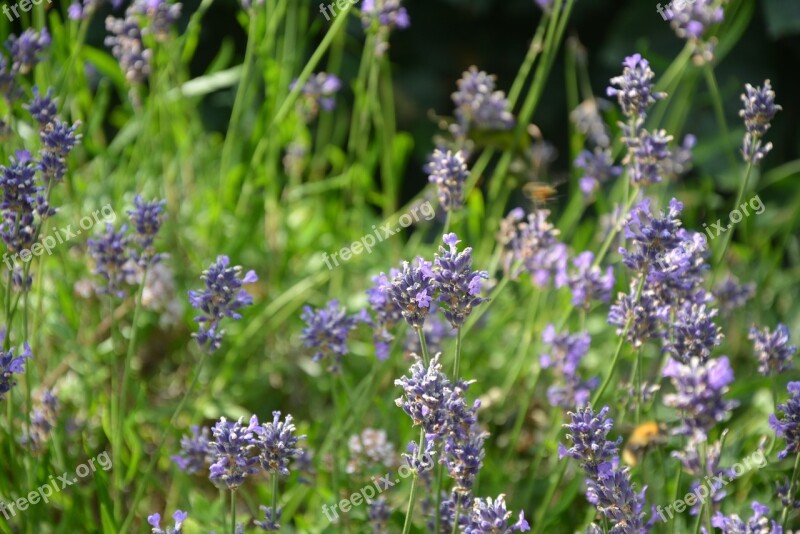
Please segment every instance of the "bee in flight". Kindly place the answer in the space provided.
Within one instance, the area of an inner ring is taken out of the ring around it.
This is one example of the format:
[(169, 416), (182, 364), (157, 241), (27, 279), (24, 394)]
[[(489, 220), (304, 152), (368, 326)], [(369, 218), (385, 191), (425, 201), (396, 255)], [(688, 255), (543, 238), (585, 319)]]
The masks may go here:
[(622, 458), (624, 462), (633, 467), (637, 465), (641, 460), (646, 451), (650, 448), (664, 443), (666, 438), (664, 425), (655, 421), (649, 421), (641, 424), (634, 429), (629, 436), (622, 453)]

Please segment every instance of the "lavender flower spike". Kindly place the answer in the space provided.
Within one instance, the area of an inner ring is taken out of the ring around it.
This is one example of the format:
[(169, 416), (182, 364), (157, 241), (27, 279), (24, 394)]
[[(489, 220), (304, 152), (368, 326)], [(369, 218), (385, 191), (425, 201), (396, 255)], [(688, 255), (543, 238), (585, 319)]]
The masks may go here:
[(273, 411), (273, 422), (267, 422), (255, 431), (257, 435), (256, 446), (260, 450), (259, 457), (262, 467), (267, 473), (277, 474), (281, 476), (289, 476), (288, 466), (291, 459), (299, 458), (302, 454), (302, 449), (296, 446), (298, 441), (306, 438), (306, 435), (295, 436), (296, 429), (291, 415), (287, 414), (284, 421), (280, 421), (281, 411)]
[(359, 322), (369, 322), (365, 311), (358, 315), (348, 316), (344, 307), (339, 304), (338, 300), (333, 299), (323, 308), (314, 311), (310, 306), (305, 306), (301, 318), (307, 323), (307, 327), (303, 330), (301, 337), (306, 347), (315, 349), (313, 360), (318, 362), (330, 354), (334, 359), (329, 369), (333, 372), (337, 372), (341, 363), (342, 357), (349, 353), (349, 349), (346, 342), (349, 332), (356, 328)]
[(590, 406), (578, 408), (576, 412), (568, 412), (572, 422), (562, 425), (568, 430), (567, 439), (573, 443), (569, 449), (559, 443), (559, 458), (561, 459), (567, 456), (579, 461), (581, 466), (590, 478), (599, 478), (610, 472), (612, 465), (612, 460), (617, 457), (621, 438), (613, 442), (607, 440), (607, 436), (613, 427), (613, 420), (607, 417), (609, 407), (603, 407), (596, 415)]
[(437, 148), (430, 157), (425, 169), (428, 174), (429, 182), (437, 184), (439, 203), (447, 212), (455, 211), (463, 207), (464, 199), (463, 187), (469, 175), (465, 157), (462, 151), (453, 152)]
[(693, 357), (685, 364), (670, 358), (663, 371), (663, 376), (670, 378), (677, 392), (664, 396), (664, 404), (678, 410), (682, 415), (681, 425), (674, 430), (675, 434), (705, 439), (709, 430), (717, 423), (725, 419), (730, 411), (739, 404), (735, 401), (727, 401), (722, 397), (728, 392), (728, 386), (735, 380), (727, 356), (702, 362), (699, 357)]
[(779, 420), (776, 414), (770, 415), (769, 422), (769, 426), (775, 431), (777, 436), (786, 440), (786, 447), (778, 455), (778, 459), (783, 459), (789, 456), (800, 454), (800, 382), (789, 382), (787, 389), (791, 396), (786, 402), (777, 406), (777, 410), (785, 414)]
[[(16, 383), (13, 378), (13, 374), (19, 374), (24, 372), (24, 367), (25, 359), (32, 359), (32, 353), (30, 347), (25, 342), (23, 351), (19, 356), (15, 356), (13, 348), (6, 351), (0, 351), (0, 400), (3, 400), (6, 395)], [(5, 333), (0, 333), (0, 343), (5, 339)]]
[(135, 254), (139, 264), (143, 267), (156, 263), (160, 260), (160, 255), (155, 253), (153, 246), (154, 241), (163, 221), (163, 210), (166, 203), (164, 200), (144, 201), (140, 195), (136, 195), (134, 201), (135, 209), (127, 211), (136, 232), (135, 240), (140, 248)]
[(740, 95), (745, 107), (738, 113), (744, 120), (747, 131), (744, 138), (742, 152), (745, 161), (757, 165), (772, 148), (772, 143), (762, 144), (762, 139), (771, 125), (772, 120), (778, 111), (783, 110), (780, 105), (775, 104), (775, 93), (772, 89), (769, 80), (765, 80), (763, 87), (754, 87), (749, 84), (745, 85), (746, 94)]
[(258, 279), (254, 271), (249, 271), (242, 277), (242, 270), (241, 266), (229, 267), (230, 261), (228, 257), (220, 255), (214, 264), (202, 273), (201, 278), (205, 281), (206, 287), (202, 290), (188, 292), (189, 300), (192, 307), (203, 312), (193, 320), (201, 325), (197, 334), (193, 334), (199, 346), (212, 353), (220, 347), (224, 332), (219, 329), (220, 322), (226, 317), (236, 320), (241, 319), (241, 315), (236, 311), (244, 307), (252, 305), (254, 299), (242, 288), (243, 284), (255, 283)]
[(450, 233), (443, 236), (443, 240), (447, 248), (440, 246), (439, 253), (435, 255), (433, 271), (435, 284), (439, 294), (438, 301), (443, 307), (445, 316), (454, 328), (460, 328), (475, 306), (488, 300), (479, 296), (482, 288), (482, 279), (488, 279), (488, 271), (471, 271), (472, 259), (472, 248), (468, 247), (459, 253), (456, 246), (460, 241), (455, 233)]
[(765, 376), (780, 374), (792, 368), (792, 358), (797, 351), (797, 346), (789, 344), (789, 330), (784, 324), (779, 324), (773, 333), (766, 327), (760, 331), (753, 326), (747, 338), (753, 340), (754, 346), (754, 352), (759, 362), (759, 373)]
[(113, 295), (120, 298), (125, 296), (125, 292), (122, 288), (126, 281), (127, 277), (134, 273), (129, 263), (130, 258), (129, 241), (127, 234), (127, 226), (123, 225), (117, 233), (111, 224), (107, 223), (105, 233), (96, 238), (88, 240), (89, 253), (95, 261), (94, 273), (105, 279), (106, 284), (100, 288), (99, 292)]
[(177, 465), (179, 469), (191, 475), (202, 471), (208, 467), (212, 462), (212, 450), (210, 446), (211, 439), (209, 429), (205, 427), (201, 428), (195, 425), (190, 428), (192, 435), (184, 435), (181, 439), (180, 443), (181, 447), (181, 453), (177, 455), (172, 456), (171, 460)]
[(257, 443), (256, 435), (261, 429), (254, 414), (246, 426), (242, 424), (243, 418), (234, 423), (227, 420), (223, 417), (212, 429), (213, 439), (210, 444), (214, 461), (209, 470), (210, 474), (209, 478), (216, 484), (224, 485), (232, 491), (237, 489), (244, 481), (246, 477), (259, 472), (258, 458), (255, 454)]
[(665, 93), (655, 92), (653, 86), (654, 72), (650, 69), (649, 62), (638, 53), (625, 58), (623, 64), (624, 68), (622, 75), (610, 79), (611, 86), (607, 90), (607, 95), (611, 97), (616, 96), (624, 114), (629, 118), (646, 116), (648, 108), (657, 101), (666, 97)]
[(712, 526), (721, 530), (721, 534), (738, 534), (742, 533), (765, 534), (783, 534), (783, 528), (774, 520), (770, 521), (767, 516), (769, 509), (765, 506), (754, 500), (751, 505), (753, 512), (750, 518), (746, 523), (738, 515), (734, 514), (730, 516), (723, 516), (721, 512), (717, 512), (712, 519)]
[(429, 312), (434, 295), (435, 287), (434, 276), (431, 263), (418, 257), (413, 266), (405, 261), (403, 265), (403, 270), (395, 276), (389, 289), (392, 299), (396, 304), (409, 325), (415, 328), (421, 328)]

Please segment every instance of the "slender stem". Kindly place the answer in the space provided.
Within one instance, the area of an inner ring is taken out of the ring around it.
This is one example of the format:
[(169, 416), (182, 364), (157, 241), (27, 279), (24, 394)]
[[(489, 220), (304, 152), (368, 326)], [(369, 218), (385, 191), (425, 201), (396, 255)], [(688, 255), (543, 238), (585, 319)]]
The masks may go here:
[[(754, 165), (751, 157), (748, 163), (744, 179), (741, 183), (737, 195), (734, 209), (737, 209), (741, 202), (748, 185)], [(726, 251), (729, 245), (734, 229), (728, 229), (723, 238), (723, 245), (716, 262), (718, 267), (724, 259)], [(756, 142), (755, 137), (751, 144), (750, 153), (752, 154)], [(716, 272), (721, 271), (716, 268)]]
[(235, 490), (230, 490), (230, 504), (231, 526), (231, 534), (236, 534), (236, 511), (235, 494)]
[[(412, 521), (412, 517), (417, 489), (418, 474), (415, 469), (413, 474), (412, 483), (402, 534), (408, 534), (410, 530)], [(424, 429), (420, 429), (419, 443), (417, 453), (421, 454), (423, 450), (425, 434)]]
[(417, 332), (421, 348), (423, 363), (427, 366), (429, 362), (429, 356), (427, 346), (422, 327), (414, 327)]
[[(452, 529), (451, 534), (457, 534), (458, 529), (458, 525), (460, 514), (460, 499), (461, 495), (457, 493), (456, 497), (455, 508), (455, 512)], [(438, 529), (436, 534), (439, 534)]]
[[(706, 520), (706, 526), (708, 533), (712, 533), (713, 531), (711, 520), (711, 509), (710, 502), (703, 503), (705, 520)], [(708, 447), (707, 441), (702, 444), (701, 453), (703, 458), (704, 468), (707, 473), (711, 472), (709, 468)]]
[[(793, 500), (794, 490), (795, 484), (797, 480), (798, 473), (798, 469), (800, 466), (800, 453), (796, 456), (795, 460), (792, 477), (790, 483), (787, 494), (789, 503), (791, 506)], [(790, 506), (785, 506), (784, 505), (781, 518), (781, 522), (784, 532), (786, 531), (787, 523), (789, 514)]]
[(277, 473), (272, 473), (272, 500), (271, 504), (272, 508), (272, 514), (271, 521), (276, 524), (277, 520), (277, 506), (278, 484), (278, 477)]
[(456, 383), (459, 380), (460, 364), (462, 345), (462, 334), (461, 327), (458, 327), (457, 331), (456, 342), (456, 347), (454, 363), (453, 379)]
[(440, 530), (441, 506), (441, 496), (442, 492), (443, 476), (444, 466), (441, 462), (438, 467), (437, 479), (436, 486), (436, 496), (435, 500), (436, 504), (436, 508), (434, 510), (435, 525), (434, 532), (439, 534)]
[[(146, 266), (143, 271), (142, 279), (136, 299), (130, 337), (124, 363), (122, 380), (117, 408), (117, 419), (115, 429), (115, 447), (121, 447), (123, 439), (123, 434), (125, 415), (125, 408), (131, 364), (135, 347), (138, 319), (141, 307), (143, 293), (147, 278), (148, 270)], [(120, 485), (119, 490), (122, 491), (124, 484), (124, 479), (119, 481)], [(120, 465), (119, 471), (124, 472)]]

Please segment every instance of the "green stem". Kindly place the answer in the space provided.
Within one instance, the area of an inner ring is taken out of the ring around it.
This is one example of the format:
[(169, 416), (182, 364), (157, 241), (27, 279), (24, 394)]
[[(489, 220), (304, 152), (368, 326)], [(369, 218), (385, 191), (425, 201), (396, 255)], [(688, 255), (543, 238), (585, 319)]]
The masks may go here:
[[(794, 465), (793, 472), (787, 494), (790, 505), (793, 500), (795, 484), (797, 480), (798, 473), (798, 469), (800, 466), (800, 453), (796, 456)], [(790, 509), (790, 506), (785, 506), (784, 506), (781, 517), (781, 522), (784, 532), (786, 531), (788, 518)]]
[(231, 490), (230, 495), (230, 504), (231, 526), (231, 534), (236, 534), (236, 511), (235, 494), (235, 490)]
[[(461, 495), (457, 494), (456, 498), (455, 507), (455, 512), (452, 529), (451, 534), (457, 534), (458, 529), (458, 525), (460, 514), (460, 499)], [(436, 534), (439, 534), (437, 529)]]
[[(415, 501), (417, 489), (418, 473), (414, 471), (412, 480), (412, 484), (409, 496), (409, 499), (402, 534), (408, 534), (410, 530), (412, 521), (412, 517)], [(420, 434), (417, 454), (422, 454), (424, 443), (425, 434), (424, 429), (420, 429)]]
[(437, 479), (436, 486), (436, 500), (435, 498), (436, 505), (434, 513), (435, 521), (435, 526), (434, 533), (440, 533), (441, 499), (443, 480), (444, 465), (441, 462), (438, 467)]
[(422, 327), (414, 327), (417, 332), (421, 348), (423, 363), (427, 366), (430, 360), (429, 357), (427, 346)]
[(459, 378), (460, 366), (461, 353), (462, 347), (462, 331), (460, 326), (457, 330), (456, 343), (456, 349), (455, 353), (454, 366), (453, 377), (454, 381), (458, 382)]
[(277, 520), (277, 506), (278, 484), (278, 477), (277, 473), (273, 473), (272, 476), (272, 500), (271, 498), (272, 515), (271, 519), (274, 524)]
[[(748, 163), (744, 179), (741, 183), (738, 191), (734, 208), (735, 210), (739, 206), (746, 190), (751, 176), (754, 165), (751, 159)], [(728, 247), (734, 231), (733, 228), (728, 229), (723, 238), (723, 245), (715, 264), (719, 266), (724, 259), (726, 251)], [(754, 137), (751, 146), (750, 153), (752, 154), (756, 141)], [(720, 271), (720, 269), (716, 269), (716, 273)]]

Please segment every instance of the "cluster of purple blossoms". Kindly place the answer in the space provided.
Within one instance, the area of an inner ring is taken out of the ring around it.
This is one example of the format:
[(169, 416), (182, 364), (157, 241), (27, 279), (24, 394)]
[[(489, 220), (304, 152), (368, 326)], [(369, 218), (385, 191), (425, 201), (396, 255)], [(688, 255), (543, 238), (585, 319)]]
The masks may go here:
[(457, 245), (460, 241), (455, 233), (450, 233), (443, 236), (443, 240), (448, 249), (440, 245), (439, 252), (435, 256), (433, 268), (434, 283), (438, 296), (437, 302), (442, 306), (444, 315), (454, 329), (461, 328), (474, 307), (488, 300), (480, 296), (483, 279), (488, 279), (488, 271), (472, 271), (472, 248), (468, 247), (459, 253)]
[(483, 499), (478, 498), (474, 499), (470, 513), (462, 532), (466, 534), (476, 534), (495, 533), (510, 534), (514, 532), (525, 532), (531, 529), (524, 517), (524, 512), (520, 512), (517, 521), (512, 524), (512, 512), (506, 509), (505, 495), (501, 494), (495, 500), (490, 497)]
[[(747, 523), (737, 515), (725, 516), (720, 512), (717, 512), (712, 519), (712, 526), (721, 530), (721, 534), (746, 534), (750, 533), (757, 534), (783, 534), (783, 528), (774, 520), (770, 521), (767, 515), (769, 512), (769, 508), (754, 500), (751, 505), (753, 512)], [(704, 527), (703, 532), (707, 532)]]
[(590, 405), (568, 413), (572, 421), (564, 425), (568, 432), (566, 437), (573, 443), (569, 449), (559, 443), (559, 458), (570, 457), (578, 461), (587, 476), (587, 499), (615, 526), (608, 532), (628, 532), (638, 534), (644, 534), (647, 530), (644, 524), (643, 514), (645, 487), (637, 494), (634, 489), (627, 468), (620, 468), (618, 454), (621, 437), (614, 442), (608, 441), (607, 436), (613, 427), (613, 420), (607, 417), (608, 407), (604, 407), (596, 415)]
[(30, 73), (35, 66), (39, 62), (44, 51), (48, 48), (51, 43), (51, 38), (46, 28), (43, 28), (40, 33), (32, 29), (27, 29), (18, 36), (11, 34), (5, 45), (11, 56), (11, 75), (24, 75)]
[(545, 329), (542, 335), (543, 344), (551, 346), (549, 352), (540, 356), (540, 364), (542, 368), (552, 368), (559, 383), (550, 386), (547, 391), (548, 399), (551, 405), (566, 408), (574, 406), (582, 406), (588, 401), (591, 391), (596, 387), (598, 382), (596, 378), (586, 381), (582, 380), (578, 371), (581, 362), (589, 350), (591, 339), (587, 333), (576, 334), (572, 335), (567, 333), (557, 334), (554, 325), (549, 324)]
[(776, 433), (777, 437), (783, 438), (786, 442), (786, 447), (778, 455), (779, 460), (787, 457), (787, 456), (800, 454), (800, 382), (790, 382), (787, 386), (787, 390), (791, 396), (786, 402), (777, 406), (777, 411), (784, 413), (783, 417), (779, 419), (776, 414), (771, 414), (769, 420), (769, 425)]
[(146, 267), (159, 261), (162, 255), (155, 253), (153, 245), (164, 219), (163, 213), (166, 200), (145, 201), (139, 194), (134, 199), (134, 209), (128, 211), (129, 216), (136, 233), (133, 238), (140, 250), (133, 250), (133, 257), (141, 267)]
[(410, 27), (410, 18), (408, 12), (402, 5), (402, 0), (367, 0), (363, 0), (361, 7), (362, 17), (362, 24), (365, 30), (369, 30), (377, 25), (377, 31), (374, 50), (377, 57), (381, 57), (386, 53), (389, 48), (388, 38), (391, 31), (396, 28), (401, 30)]
[(395, 380), (395, 385), (403, 388), (403, 395), (395, 400), (395, 404), (403, 410), (413, 420), (413, 425), (421, 427), (430, 440), (443, 438), (450, 433), (465, 436), (471, 431), (476, 420), (476, 412), (481, 402), (477, 401), (470, 407), (466, 404), (465, 393), (472, 381), (459, 381), (456, 385), (444, 374), (437, 353), (426, 366), (421, 360), (417, 360), (410, 368), (410, 376), (405, 376)]
[(182, 534), (182, 524), (188, 518), (188, 513), (180, 510), (176, 510), (173, 515), (174, 525), (173, 527), (166, 527), (163, 531), (161, 528), (161, 516), (159, 513), (155, 513), (147, 517), (148, 524), (152, 525), (152, 534)]
[(476, 477), (482, 467), (485, 454), (484, 443), (489, 434), (482, 431), (476, 425), (471, 431), (460, 437), (450, 438), (445, 441), (442, 462), (445, 466), (450, 477), (455, 483), (453, 491), (460, 495), (470, 495)]
[(609, 128), (605, 123), (600, 112), (607, 109), (612, 105), (609, 101), (592, 97), (581, 102), (575, 109), (570, 112), (570, 119), (573, 123), (578, 131), (584, 135), (589, 143), (597, 148), (608, 148), (611, 143)]
[(666, 94), (654, 91), (653, 82), (655, 74), (650, 67), (648, 61), (639, 54), (635, 54), (624, 59), (622, 75), (610, 79), (611, 86), (607, 87), (607, 96), (616, 97), (625, 116), (629, 118), (641, 118), (645, 117), (649, 108), (656, 102), (666, 97)]
[(254, 521), (254, 524), (262, 530), (268, 532), (276, 532), (280, 530), (280, 521), (282, 513), (282, 509), (278, 506), (274, 512), (274, 518), (273, 515), (273, 509), (264, 505), (260, 505), (259, 508), (263, 513), (265, 517), (264, 521)]
[(112, 295), (121, 298), (127, 293), (122, 289), (129, 278), (136, 273), (129, 263), (130, 255), (130, 238), (127, 231), (127, 226), (123, 225), (119, 231), (115, 231), (114, 226), (107, 222), (105, 232), (94, 239), (88, 240), (89, 253), (95, 263), (94, 273), (100, 276), (105, 280), (105, 284), (98, 289), (99, 293)]
[(107, 17), (105, 22), (106, 30), (111, 34), (105, 38), (105, 45), (111, 49), (112, 54), (119, 64), (128, 83), (134, 86), (142, 85), (147, 79), (150, 73), (150, 64), (153, 52), (144, 44), (142, 31), (138, 15), (137, 16), (130, 6), (126, 11), (124, 18)]
[(635, 278), (632, 282), (628, 293), (618, 293), (617, 301), (609, 308), (608, 323), (617, 326), (617, 335), (625, 334), (627, 341), (637, 348), (642, 346), (646, 341), (663, 337), (662, 324), (668, 321), (670, 310), (669, 306), (663, 304), (656, 296), (652, 290), (646, 289), (637, 292), (639, 283)]
[(604, 274), (599, 266), (593, 265), (594, 257), (593, 253), (588, 250), (577, 255), (572, 262), (575, 270), (568, 275), (568, 284), (572, 293), (572, 305), (588, 310), (593, 300), (607, 303), (610, 297), (610, 293), (614, 285), (615, 280), (612, 267), (608, 266)]
[(674, 248), (662, 254), (658, 259), (657, 263), (651, 266), (647, 274), (645, 288), (650, 291), (663, 303), (677, 309), (687, 303), (708, 304), (713, 300), (713, 296), (705, 289), (705, 276), (710, 267), (707, 261), (709, 253), (707, 240), (703, 234), (696, 232), (686, 232), (684, 241)]
[(729, 277), (718, 285), (713, 289), (713, 296), (716, 300), (723, 314), (729, 314), (736, 309), (742, 307), (750, 299), (755, 295), (755, 284), (751, 282), (743, 284), (733, 277)]
[(183, 436), (180, 441), (181, 453), (177, 455), (172, 456), (171, 460), (177, 465), (179, 469), (190, 475), (204, 471), (213, 462), (212, 457), (212, 450), (210, 446), (211, 440), (210, 432), (208, 428), (195, 425), (190, 427), (191, 434)]
[(792, 368), (792, 359), (797, 350), (797, 346), (789, 344), (789, 330), (784, 324), (779, 324), (772, 333), (767, 327), (759, 331), (756, 327), (752, 327), (747, 338), (752, 340), (754, 345), (754, 351), (759, 363), (759, 373), (765, 376), (780, 374)]
[(674, 160), (669, 145), (673, 138), (664, 129), (650, 132), (640, 127), (641, 119), (639, 119), (634, 129), (624, 126), (624, 141), (628, 150), (627, 154), (623, 161), (628, 167), (631, 181), (633, 185), (645, 186), (663, 181), (667, 166)]
[(688, 233), (682, 227), (682, 222), (679, 217), (683, 209), (683, 204), (674, 198), (670, 201), (668, 210), (654, 216), (650, 209), (651, 199), (646, 198), (633, 208), (624, 228), (624, 238), (631, 243), (628, 248), (621, 247), (619, 251), (623, 258), (623, 263), (634, 272), (648, 274), (654, 271), (658, 271), (665, 257), (671, 252), (675, 250), (687, 240)]
[(153, 245), (158, 232), (163, 222), (162, 209), (164, 202), (159, 200), (147, 202), (137, 195), (134, 208), (128, 212), (134, 228), (134, 236), (129, 235), (128, 226), (123, 224), (118, 232), (110, 222), (106, 224), (105, 232), (93, 239), (88, 240), (89, 255), (95, 260), (94, 273), (102, 277), (106, 283), (97, 291), (102, 294), (108, 294), (121, 298), (125, 296), (124, 285), (135, 279), (140, 269), (146, 269), (159, 261), (161, 255), (155, 253)]
[[(32, 353), (30, 348), (26, 342), (22, 352), (18, 357), (14, 353), (13, 347), (7, 351), (0, 351), (0, 400), (4, 399), (6, 394), (16, 385), (13, 375), (23, 373), (24, 369), (25, 359), (32, 358)], [(0, 344), (5, 338), (5, 334), (3, 331), (0, 335)]]
[(34, 452), (40, 452), (51, 439), (50, 432), (57, 426), (60, 410), (58, 399), (54, 394), (52, 390), (46, 389), (40, 394), (36, 408), (32, 411), (29, 431), (20, 438), (20, 443)]
[(298, 441), (306, 438), (305, 435), (295, 436), (296, 429), (291, 415), (287, 414), (284, 420), (280, 420), (281, 412), (273, 411), (273, 420), (263, 424), (257, 432), (257, 445), (260, 451), (259, 458), (261, 465), (265, 472), (282, 476), (289, 476), (289, 460), (299, 458), (302, 454), (302, 450), (297, 445)]
[(418, 329), (422, 327), (429, 312), (433, 301), (435, 289), (434, 275), (432, 269), (432, 263), (418, 257), (413, 265), (408, 262), (403, 262), (402, 271), (397, 273), (392, 280), (389, 291), (392, 300), (400, 310), (403, 317), (411, 327)]
[(772, 148), (772, 142), (762, 144), (762, 139), (770, 127), (772, 120), (778, 111), (782, 110), (782, 106), (775, 104), (775, 93), (772, 89), (769, 80), (765, 80), (764, 85), (760, 87), (754, 87), (749, 84), (745, 85), (746, 94), (740, 96), (745, 107), (738, 113), (744, 120), (746, 131), (743, 143), (742, 152), (745, 161), (757, 165)]
[(314, 349), (313, 361), (318, 362), (327, 356), (332, 356), (332, 361), (329, 368), (330, 372), (339, 372), (342, 358), (350, 352), (347, 343), (348, 334), (357, 327), (360, 322), (371, 322), (365, 310), (356, 315), (347, 315), (346, 309), (339, 304), (338, 300), (333, 299), (323, 308), (315, 310), (308, 306), (304, 307), (301, 319), (305, 321), (307, 325), (301, 336), (306, 347)]
[(401, 311), (391, 296), (391, 280), (399, 274), (398, 270), (392, 269), (388, 277), (384, 272), (372, 277), (373, 286), (367, 290), (368, 302), (375, 315), (372, 323), (374, 327), (373, 341), (375, 345), (376, 355), (379, 360), (386, 360), (389, 356), (389, 344), (394, 338), (391, 332), (395, 325), (401, 321), (403, 317)]
[[(299, 102), (299, 108), (302, 116), (306, 123), (313, 121), (318, 115), (321, 109), (325, 111), (332, 111), (335, 107), (335, 96), (342, 86), (341, 81), (337, 76), (323, 72), (315, 73), (302, 87), (301, 90), (302, 97)], [(295, 89), (298, 80), (294, 80), (290, 85), (290, 89)]]
[(232, 422), (223, 417), (211, 430), (213, 438), (210, 444), (211, 454), (214, 461), (209, 467), (210, 480), (221, 487), (225, 486), (232, 491), (238, 489), (247, 477), (259, 471), (259, 463), (256, 448), (256, 433), (259, 428), (258, 419), (254, 414), (247, 425), (242, 425), (243, 417), (236, 422)]
[(195, 316), (194, 321), (200, 324), (199, 331), (194, 336), (199, 346), (211, 353), (216, 351), (220, 347), (224, 332), (219, 329), (220, 322), (226, 317), (236, 320), (242, 319), (237, 310), (253, 304), (253, 298), (243, 289), (243, 285), (253, 283), (259, 279), (252, 269), (242, 276), (242, 268), (238, 266), (230, 267), (229, 257), (220, 255), (210, 267), (202, 273), (201, 279), (205, 281), (206, 287), (200, 291), (188, 291), (189, 300), (192, 307), (201, 311), (203, 315)]
[[(131, 98), (134, 104), (138, 106), (140, 102), (135, 88), (145, 83), (149, 76), (153, 52), (144, 41), (144, 36), (149, 34), (159, 41), (168, 40), (170, 27), (180, 15), (182, 7), (180, 3), (167, 4), (165, 0), (135, 0), (126, 9), (124, 18), (107, 17), (105, 23), (107, 31), (112, 34), (105, 38), (105, 43), (111, 50), (112, 54), (118, 62), (131, 88)], [(82, 18), (87, 7), (86, 2), (90, 3), (93, 10), (99, 0), (84, 0), (84, 6), (75, 3), (70, 6), (70, 16), (74, 18)]]
[(728, 391), (728, 387), (734, 380), (734, 374), (727, 357), (723, 357), (703, 361), (697, 357), (692, 357), (685, 364), (670, 358), (663, 370), (663, 376), (670, 378), (676, 393), (664, 395), (664, 404), (677, 410), (681, 415), (681, 423), (674, 431), (675, 435), (694, 436), (699, 440), (704, 440), (709, 430), (726, 418), (731, 410), (738, 406), (738, 401), (725, 401), (724, 396)]
[(673, 358), (685, 364), (692, 358), (698, 358), (701, 363), (707, 361), (715, 347), (719, 346), (723, 338), (722, 329), (713, 320), (718, 310), (712, 308), (708, 309), (706, 305), (687, 302), (678, 309), (673, 320), (669, 321), (672, 335), (664, 338), (664, 349), (671, 354)]
[(712, 60), (715, 38), (706, 38), (705, 34), (711, 26), (721, 23), (724, 18), (724, 12), (722, 6), (713, 0), (695, 0), (691, 2), (673, 2), (666, 8), (657, 7), (664, 20), (669, 20), (678, 37), (686, 39), (694, 44), (696, 61), (706, 62)]
[(137, 14), (147, 22), (142, 29), (142, 35), (153, 35), (156, 40), (163, 42), (168, 40), (171, 28), (180, 16), (182, 9), (182, 3), (169, 4), (166, 0), (135, 0), (131, 6), (132, 12)]
[(615, 166), (613, 160), (610, 149), (597, 147), (592, 151), (584, 150), (577, 156), (574, 162), (575, 166), (583, 170), (583, 174), (579, 181), (579, 186), (581, 191), (586, 198), (590, 197), (600, 188), (601, 184), (605, 183), (621, 174), (622, 170), (620, 166)]
[(458, 123), (454, 127), (455, 136), (464, 139), (472, 128), (484, 130), (508, 130), (514, 126), (515, 120), (509, 108), (510, 106), (504, 92), (495, 90), (495, 84), (496, 76), (488, 74), (484, 71), (478, 71), (477, 67), (473, 66), (468, 70), (464, 72), (461, 79), (457, 82), (458, 90), (452, 94), (452, 100), (456, 106), (455, 115)]
[(32, 90), (33, 97), (30, 103), (23, 105), (24, 109), (26, 109), (38, 124), (40, 128), (44, 128), (49, 124), (55, 121), (57, 117), (57, 109), (56, 100), (52, 96), (52, 89), (48, 89), (44, 96), (41, 95), (38, 86), (34, 86)]
[(429, 182), (436, 184), (439, 198), (439, 203), (446, 211), (451, 212), (463, 208), (464, 194), (463, 187), (469, 175), (466, 159), (462, 150), (454, 152), (437, 148), (430, 157), (424, 171), (428, 173)]
[(501, 222), (498, 239), (505, 247), (504, 268), (511, 276), (515, 276), (520, 272), (512, 269), (512, 264), (517, 263), (530, 274), (533, 282), (539, 287), (545, 287), (553, 279), (556, 287), (560, 287), (567, 283), (567, 276), (566, 272), (568, 256), (567, 246), (558, 240), (559, 232), (548, 220), (550, 212), (546, 210), (535, 210), (526, 216), (522, 208), (515, 208)]
[[(681, 451), (673, 451), (672, 456), (680, 461), (685, 472), (696, 478), (689, 487), (692, 493), (701, 485), (706, 483), (711, 491), (710, 502), (717, 503), (723, 500), (728, 495), (724, 489), (726, 477), (730, 479), (736, 478), (736, 472), (731, 468), (719, 468), (719, 462), (722, 448), (722, 444), (719, 440), (706, 447), (705, 458), (701, 457), (700, 452), (705, 443), (703, 439), (697, 436), (691, 436)], [(698, 515), (703, 505), (699, 500), (690, 510), (691, 515)]]

